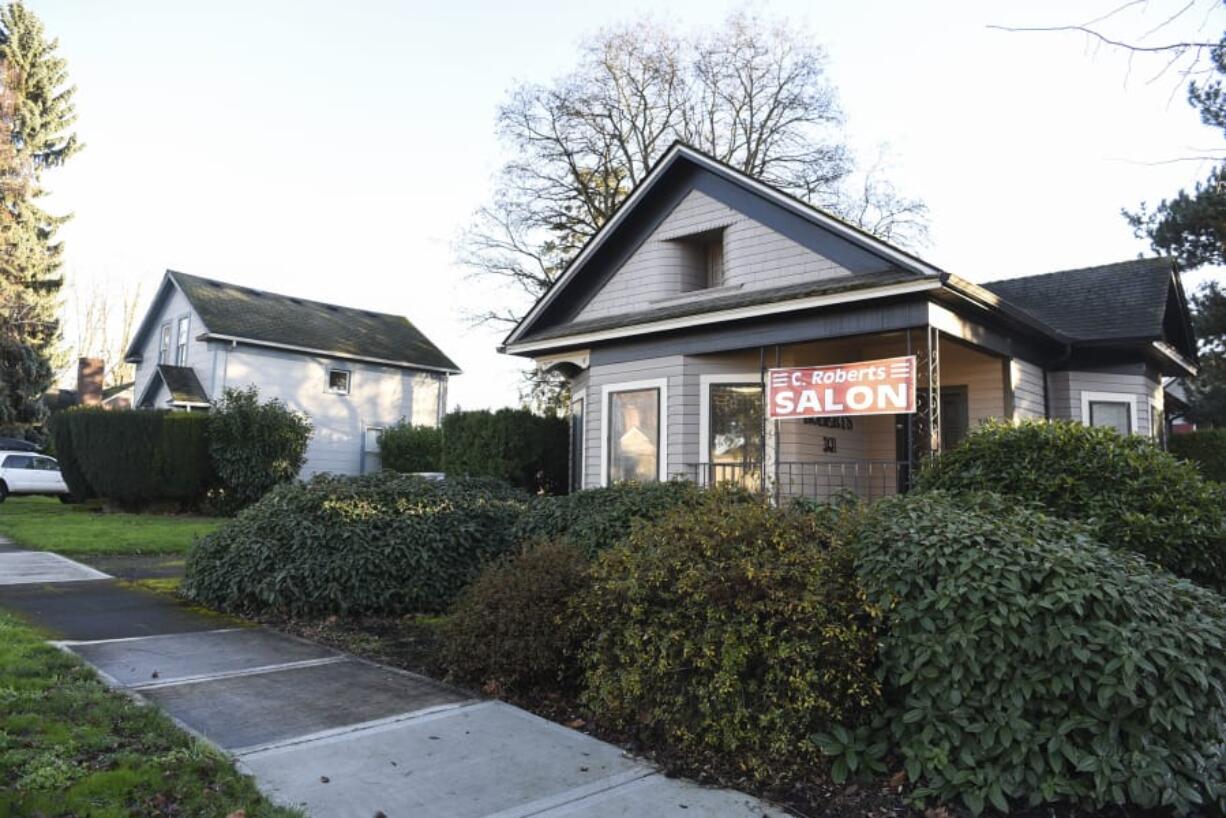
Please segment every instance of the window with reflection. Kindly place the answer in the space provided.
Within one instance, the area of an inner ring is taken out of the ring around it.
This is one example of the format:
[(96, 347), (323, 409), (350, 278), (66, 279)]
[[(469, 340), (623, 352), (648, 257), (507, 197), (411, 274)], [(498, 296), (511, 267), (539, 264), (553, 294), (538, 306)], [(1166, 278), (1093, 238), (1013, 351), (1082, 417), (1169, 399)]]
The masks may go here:
[(736, 482), (754, 490), (760, 486), (764, 428), (763, 421), (764, 404), (762, 385), (753, 383), (737, 384), (712, 384), (710, 388), (709, 427), (709, 482)]
[(1128, 435), (1132, 433), (1131, 413), (1131, 404), (1126, 402), (1091, 400), (1089, 404), (1089, 425), (1097, 427), (1106, 427), (1113, 428), (1122, 435)]
[(660, 415), (660, 390), (655, 388), (610, 392), (608, 411), (608, 483), (632, 481), (645, 483), (657, 481), (659, 475)]

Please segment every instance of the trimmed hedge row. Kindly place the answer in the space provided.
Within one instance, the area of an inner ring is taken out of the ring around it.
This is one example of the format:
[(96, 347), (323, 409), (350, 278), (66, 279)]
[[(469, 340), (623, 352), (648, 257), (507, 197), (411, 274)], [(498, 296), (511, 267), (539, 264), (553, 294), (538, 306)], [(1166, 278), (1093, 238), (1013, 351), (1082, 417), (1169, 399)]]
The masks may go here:
[(385, 429), (379, 436), (379, 445), (381, 465), (385, 469), (403, 473), (443, 472), (443, 433), (440, 427), (412, 426), (406, 420)]
[(553, 416), (545, 417), (520, 409), (502, 409), (495, 412), (485, 410), (452, 412), (443, 419), (443, 466), (448, 475), (495, 477), (532, 493), (562, 494), (567, 491), (569, 428), (566, 420)]
[(1013, 424), (993, 422), (979, 427), (956, 448), (937, 457), (919, 477), (916, 489), (961, 492), (991, 491), (1012, 496), (1026, 502), (1037, 503), (1057, 516), (1086, 524), (1098, 542), (1136, 552), (1180, 575), (1212, 588), (1226, 589), (1226, 488), (1205, 480), (1193, 465), (1181, 461), (1139, 436), (1121, 437), (1113, 429), (1088, 427), (1075, 422), (1029, 422)]
[(202, 497), (215, 482), (208, 446), (208, 417), (202, 414), (176, 413), (154, 410), (110, 411), (99, 408), (80, 408), (56, 414), (51, 421), (55, 450), (68, 486), (78, 500), (100, 495), (130, 508), (153, 502), (189, 503)]
[(1205, 478), (1221, 483), (1226, 483), (1226, 429), (1210, 429), (1181, 434), (1172, 435), (1168, 442), (1169, 451), (1175, 456), (1195, 463)]
[(528, 498), (521, 491), (488, 479), (451, 479), (440, 483), (387, 471), (360, 477), (317, 476), (307, 483), (283, 483), (197, 544), (189, 554), (182, 590), (189, 599), (227, 611), (273, 610), (293, 615), (431, 612), (444, 611), (484, 565), (508, 552), (513, 547), (512, 529)]

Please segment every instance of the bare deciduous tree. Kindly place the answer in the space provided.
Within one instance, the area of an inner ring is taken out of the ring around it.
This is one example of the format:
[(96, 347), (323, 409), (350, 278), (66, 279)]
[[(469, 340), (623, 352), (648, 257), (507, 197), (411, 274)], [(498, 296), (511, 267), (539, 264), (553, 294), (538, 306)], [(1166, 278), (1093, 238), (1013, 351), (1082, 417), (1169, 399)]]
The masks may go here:
[(734, 14), (717, 30), (694, 34), (649, 22), (638, 22), (602, 31), (582, 45), (578, 67), (550, 85), (523, 84), (514, 90), (497, 114), (498, 131), (512, 158), (502, 167), (491, 203), (479, 211), (460, 242), (459, 259), (479, 278), (505, 284), (501, 305), (473, 316), (479, 321), (512, 326), (676, 139), (681, 140), (768, 183), (833, 212), (878, 235), (907, 245), (925, 239), (927, 210), (921, 201), (904, 196), (876, 173), (866, 174), (861, 185), (853, 183), (853, 161), (842, 135), (842, 115), (825, 70), (825, 53), (808, 34), (785, 22), (769, 22), (744, 12)]
[(105, 364), (104, 385), (111, 386), (132, 382), (135, 367), (122, 359), (130, 344), (140, 297), (140, 286), (131, 287), (104, 280), (93, 281), (87, 287), (75, 275), (67, 280), (68, 299), (66, 305), (69, 323), (74, 332), (72, 366), (79, 357), (101, 358)]

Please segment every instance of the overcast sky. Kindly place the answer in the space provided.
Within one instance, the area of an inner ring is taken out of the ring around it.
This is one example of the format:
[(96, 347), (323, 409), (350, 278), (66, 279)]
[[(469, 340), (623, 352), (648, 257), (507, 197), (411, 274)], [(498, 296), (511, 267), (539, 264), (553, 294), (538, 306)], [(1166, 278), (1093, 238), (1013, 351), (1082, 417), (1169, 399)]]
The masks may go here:
[[(405, 314), (465, 369), (450, 388), (451, 404), (473, 408), (516, 404), (519, 361), (495, 353), (501, 332), (469, 326), (463, 314), (481, 290), (455, 263), (454, 240), (490, 191), (502, 155), (493, 127), (496, 107), (516, 81), (547, 81), (573, 66), (577, 42), (600, 26), (665, 7), (660, 2), (465, 2), (211, 0), (193, 3), (158, 0), (30, 0), (52, 35), (58, 36), (76, 85), (84, 152), (47, 178), (51, 208), (76, 214), (64, 230), (68, 274), (81, 282), (141, 288), (147, 301), (166, 268), (358, 307)], [(1126, 259), (1146, 250), (1119, 215), (1120, 207), (1159, 199), (1205, 175), (1197, 162), (1164, 162), (1223, 144), (1221, 136), (1201, 126), (1172, 74), (1150, 81), (1159, 66), (1089, 49), (1081, 35), (1005, 33), (986, 26), (1078, 23), (1116, 8), (1120, 0), (1100, 2), (850, 2), (778, 0), (753, 6), (766, 15), (791, 19), (828, 48), (830, 74), (846, 114), (849, 142), (866, 163), (889, 145), (893, 181), (931, 207), (931, 241), (922, 256), (975, 282)], [(668, 2), (666, 18), (685, 26), (714, 26), (739, 4), (717, 0)], [(1133, 37), (1160, 23), (1176, 4), (1152, 0), (1149, 6), (1119, 17), (1114, 30)], [(1226, 23), (1216, 9), (1200, 38), (1217, 39)], [(1213, 272), (1189, 275), (1193, 287)]]

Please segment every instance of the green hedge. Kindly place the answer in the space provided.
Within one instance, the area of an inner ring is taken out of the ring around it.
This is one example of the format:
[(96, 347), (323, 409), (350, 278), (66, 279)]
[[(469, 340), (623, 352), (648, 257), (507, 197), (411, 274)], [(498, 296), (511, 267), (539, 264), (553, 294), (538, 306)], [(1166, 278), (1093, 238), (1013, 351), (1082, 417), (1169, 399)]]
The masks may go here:
[(520, 543), (559, 538), (571, 542), (589, 557), (616, 544), (626, 537), (636, 521), (649, 522), (678, 507), (692, 507), (703, 503), (704, 493), (695, 484), (685, 481), (670, 481), (646, 484), (620, 483), (610, 487), (586, 490), (563, 496), (534, 498), (527, 511), (516, 525), (514, 536)]
[(1171, 435), (1168, 442), (1169, 451), (1175, 456), (1195, 463), (1206, 478), (1220, 483), (1226, 483), (1226, 429), (1210, 429), (1175, 435)]
[(1204, 479), (1196, 469), (1138, 436), (1121, 437), (1112, 429), (1094, 428), (1071, 422), (1028, 422), (1019, 424), (987, 423), (972, 432), (957, 448), (941, 455), (919, 477), (917, 490), (991, 491), (1038, 503), (1059, 517), (1084, 522), (1102, 543), (1139, 553), (1178, 574), (1213, 588), (1226, 588), (1226, 489)]
[(532, 493), (563, 494), (567, 490), (569, 434), (567, 421), (556, 417), (541, 417), (526, 410), (502, 409), (495, 412), (485, 410), (452, 412), (443, 419), (444, 450), (443, 463), (448, 476), (486, 476), (501, 479)]
[(1000, 496), (933, 492), (888, 500), (874, 507), (856, 543), (859, 572), (870, 601), (887, 616), (882, 658), (888, 708), (883, 720), (919, 798), (959, 799), (976, 814), (989, 804), (1003, 811), (1013, 804), (1070, 801), (1092, 808), (1106, 805), (1167, 806), (1182, 814), (1204, 805), (1226, 806), (1226, 604), (1221, 597), (1128, 554), (1096, 545), (1080, 526), (1055, 519)]
[(811, 736), (834, 725), (854, 725), (874, 715), (878, 707), (875, 615), (863, 603), (850, 552), (840, 537), (834, 511), (818, 514), (772, 507), (715, 489), (697, 506), (679, 508), (648, 525), (636, 526), (627, 541), (600, 554), (593, 567), (591, 588), (576, 598), (576, 619), (591, 636), (584, 648), (584, 701), (598, 721), (634, 735), (651, 746), (684, 756), (688, 768), (715, 771), (732, 780), (747, 777), (763, 782), (809, 780), (825, 763)]
[(212, 498), (219, 510), (231, 512), (258, 500), (274, 486), (297, 478), (305, 460), (306, 449), (312, 432), (311, 421), (302, 413), (291, 409), (276, 398), (260, 404), (257, 387), (252, 386), (245, 389), (226, 389), (210, 411), (208, 417), (210, 454), (223, 490)]
[(406, 420), (385, 429), (379, 436), (379, 447), (381, 464), (384, 469), (405, 473), (443, 472), (443, 435), (442, 428), (410, 425)]
[(209, 456), (208, 416), (196, 413), (175, 413), (159, 410), (110, 411), (99, 408), (81, 408), (60, 413), (53, 419), (56, 452), (69, 487), (77, 497), (99, 496), (129, 507), (139, 507), (149, 503), (170, 501), (191, 504), (198, 502), (216, 481)]
[(511, 531), (528, 498), (521, 492), (489, 479), (451, 479), (440, 483), (389, 471), (360, 477), (317, 476), (307, 483), (281, 484), (197, 544), (189, 554), (182, 590), (188, 597), (209, 606), (232, 611), (272, 610), (295, 615), (442, 612), (486, 564), (512, 548)]
[(498, 693), (553, 693), (558, 691), (575, 692), (578, 682), (578, 656), (583, 634), (567, 614), (572, 599), (588, 587), (588, 561), (580, 550), (566, 541), (542, 541), (509, 558), (489, 565), (462, 594), (443, 627), (443, 661), (453, 677)]

